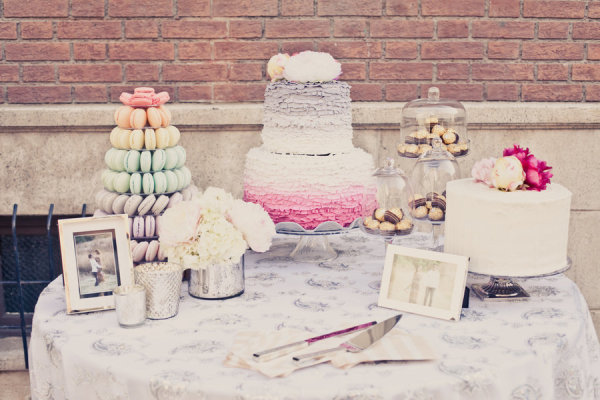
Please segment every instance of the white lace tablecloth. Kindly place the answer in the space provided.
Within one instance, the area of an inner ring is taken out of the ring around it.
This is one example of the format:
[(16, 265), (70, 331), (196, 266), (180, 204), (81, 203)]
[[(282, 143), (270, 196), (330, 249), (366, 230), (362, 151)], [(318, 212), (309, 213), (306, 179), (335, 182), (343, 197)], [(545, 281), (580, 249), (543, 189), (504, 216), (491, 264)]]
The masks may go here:
[[(395, 315), (396, 311), (376, 307), (384, 256), (383, 240), (354, 231), (348, 234), (330, 237), (333, 247), (341, 252), (335, 261), (318, 264), (298, 264), (287, 257), (298, 238), (278, 237), (271, 251), (264, 254), (248, 253), (246, 257), (246, 291), (241, 297), (220, 301), (197, 300), (187, 295), (187, 284), (183, 283), (179, 315), (169, 320), (148, 320), (140, 328), (124, 329), (118, 326), (114, 311), (69, 316), (65, 314), (64, 290), (60, 278), (51, 283), (41, 295), (35, 310), (30, 348), (30, 372), (32, 399), (406, 399), (600, 399), (600, 348), (585, 301), (575, 284), (563, 275), (519, 281), (532, 296), (528, 302), (510, 303), (482, 302), (473, 295), (459, 322), (450, 322), (406, 313), (396, 328), (425, 337), (439, 353), (439, 359), (430, 361), (363, 364), (348, 370), (341, 370), (325, 364), (297, 371), (285, 378), (268, 378), (255, 371), (226, 367), (222, 364), (237, 332), (252, 330), (277, 330), (288, 328), (305, 330), (308, 337), (335, 329)], [(469, 283), (483, 279), (470, 277)]]

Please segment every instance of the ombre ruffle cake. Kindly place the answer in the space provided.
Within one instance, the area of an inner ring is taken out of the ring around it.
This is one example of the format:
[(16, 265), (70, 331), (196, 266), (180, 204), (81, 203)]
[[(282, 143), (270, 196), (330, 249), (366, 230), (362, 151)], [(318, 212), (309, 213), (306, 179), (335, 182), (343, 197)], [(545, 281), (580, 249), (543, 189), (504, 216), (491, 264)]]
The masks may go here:
[(336, 81), (317, 83), (300, 83), (285, 81), (271, 82), (266, 88), (264, 108), (264, 127), (261, 134), (263, 146), (249, 150), (246, 160), (244, 178), (244, 200), (260, 204), (270, 215), (275, 223), (289, 221), (298, 223), (306, 229), (313, 229), (324, 221), (335, 221), (345, 227), (368, 210), (376, 208), (376, 188), (373, 176), (374, 163), (371, 155), (353, 146), (352, 139), (350, 88), (347, 83)]

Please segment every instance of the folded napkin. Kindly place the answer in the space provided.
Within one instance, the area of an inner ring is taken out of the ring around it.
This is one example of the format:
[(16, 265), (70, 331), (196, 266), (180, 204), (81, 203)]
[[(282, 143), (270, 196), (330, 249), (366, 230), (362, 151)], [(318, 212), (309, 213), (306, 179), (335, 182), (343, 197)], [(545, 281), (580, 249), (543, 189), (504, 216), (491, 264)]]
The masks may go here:
[(224, 362), (225, 366), (244, 368), (258, 371), (269, 377), (281, 377), (286, 376), (298, 369), (321, 363), (328, 362), (337, 368), (348, 369), (360, 363), (383, 361), (431, 360), (437, 358), (436, 354), (423, 337), (411, 335), (398, 329), (392, 330), (381, 339), (363, 351), (355, 353), (344, 351), (333, 352), (326, 356), (311, 363), (305, 363), (298, 365), (292, 360), (292, 356), (334, 347), (347, 340), (357, 333), (322, 340), (302, 349), (268, 361), (254, 361), (253, 353), (271, 348), (306, 339), (308, 333), (298, 330), (284, 329), (276, 332), (252, 331), (246, 331), (238, 333), (230, 350)]

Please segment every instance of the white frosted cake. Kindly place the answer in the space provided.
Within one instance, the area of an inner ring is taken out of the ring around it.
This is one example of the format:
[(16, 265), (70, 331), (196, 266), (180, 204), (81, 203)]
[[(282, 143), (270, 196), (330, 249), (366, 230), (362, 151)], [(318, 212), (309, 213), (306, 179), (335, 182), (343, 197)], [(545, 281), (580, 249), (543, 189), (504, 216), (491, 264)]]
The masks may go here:
[(445, 226), (445, 252), (471, 257), (469, 269), (472, 272), (497, 276), (534, 276), (552, 273), (567, 266), (567, 253), (571, 192), (559, 184), (548, 184), (546, 191), (520, 190), (509, 192), (494, 189), (470, 178), (448, 182), (446, 189), (447, 204)]
[(270, 215), (275, 223), (287, 221), (296, 222), (306, 229), (312, 229), (326, 221), (336, 221), (344, 227), (364, 214), (365, 210), (374, 208), (376, 204), (375, 195), (376, 189), (373, 176), (374, 163), (371, 155), (353, 146), (352, 139), (350, 88), (348, 84), (334, 80), (323, 82), (294, 82), (284, 80), (270, 83), (265, 90), (264, 117), (264, 127), (261, 134), (263, 146), (249, 150), (246, 160), (244, 178), (244, 200), (260, 204)]

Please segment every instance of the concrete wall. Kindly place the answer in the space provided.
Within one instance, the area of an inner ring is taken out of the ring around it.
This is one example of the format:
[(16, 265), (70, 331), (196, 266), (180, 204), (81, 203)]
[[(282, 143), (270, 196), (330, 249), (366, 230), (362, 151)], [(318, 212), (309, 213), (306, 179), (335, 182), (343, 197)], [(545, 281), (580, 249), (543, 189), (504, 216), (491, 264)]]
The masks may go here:
[[(458, 162), (466, 175), (474, 162), (484, 157), (499, 156), (503, 148), (516, 143), (532, 148), (536, 156), (553, 165), (554, 181), (563, 184), (573, 192), (569, 252), (574, 264), (568, 274), (580, 287), (589, 305), (600, 332), (600, 238), (600, 187), (598, 178), (600, 145), (600, 106), (582, 103), (464, 103), (467, 109), (472, 153)], [(51, 202), (55, 203), (55, 214), (78, 213), (84, 201), (93, 207), (94, 195), (101, 187), (100, 173), (104, 166), (103, 157), (109, 146), (109, 133), (114, 125), (112, 118), (115, 105), (4, 106), (0, 111), (0, 216), (12, 213), (12, 203), (18, 203), (21, 214), (45, 214)], [(218, 185), (241, 197), (242, 177), (245, 155), (249, 149), (261, 143), (260, 135), (262, 104), (230, 104), (208, 105), (179, 104), (170, 106), (175, 124), (182, 132), (181, 144), (187, 149), (189, 167), (198, 186)], [(398, 158), (395, 148), (400, 141), (399, 120), (403, 103), (354, 103), (355, 144), (370, 152), (380, 164), (386, 156), (395, 157), (402, 168), (409, 174), (414, 161)]]

